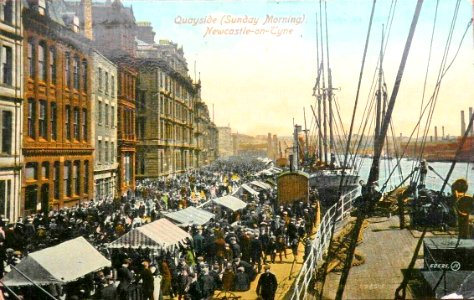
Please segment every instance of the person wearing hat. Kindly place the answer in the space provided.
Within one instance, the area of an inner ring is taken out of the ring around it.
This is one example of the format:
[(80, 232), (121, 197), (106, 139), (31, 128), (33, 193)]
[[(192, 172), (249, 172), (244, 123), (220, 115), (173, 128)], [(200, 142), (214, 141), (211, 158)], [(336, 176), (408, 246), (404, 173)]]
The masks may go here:
[(128, 298), (128, 289), (133, 279), (133, 275), (129, 268), (129, 267), (131, 260), (127, 258), (123, 260), (123, 262), (122, 266), (118, 269), (117, 274), (117, 278), (119, 282), (117, 289), (119, 295), (119, 299), (122, 300), (127, 300)]
[(230, 263), (228, 263), (222, 275), (222, 290), (225, 291), (229, 291), (233, 290), (233, 287), (235, 275), (233, 271), (232, 266)]
[(251, 242), (251, 261), (252, 265), (253, 265), (257, 264), (258, 268), (258, 273), (260, 273), (262, 268), (263, 247), (260, 239), (258, 234), (255, 234), (254, 237)]
[(264, 266), (264, 272), (260, 277), (258, 282), (256, 291), (257, 295), (261, 297), (264, 300), (274, 300), (276, 291), (278, 285), (276, 277), (273, 273), (270, 272), (270, 264), (269, 266), (268, 264)]
[(234, 282), (234, 290), (237, 291), (246, 291), (250, 289), (250, 280), (248, 274), (245, 273), (245, 268), (243, 267), (238, 267), (237, 270), (237, 274), (235, 275)]
[(154, 299), (153, 295), (154, 289), (154, 277), (150, 269), (150, 265), (149, 261), (145, 260), (142, 262), (143, 268), (141, 272), (140, 277), (142, 281), (142, 289), (143, 299), (148, 300), (152, 300)]

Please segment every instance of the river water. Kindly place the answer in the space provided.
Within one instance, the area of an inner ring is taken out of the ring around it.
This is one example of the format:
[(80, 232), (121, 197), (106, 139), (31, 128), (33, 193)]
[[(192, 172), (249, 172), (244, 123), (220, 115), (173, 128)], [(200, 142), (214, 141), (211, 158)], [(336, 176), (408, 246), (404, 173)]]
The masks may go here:
[[(473, 194), (474, 192), (474, 176), (473, 163), (462, 163), (458, 162), (455, 167), (449, 180), (448, 183), (452, 183), (459, 178), (463, 178), (467, 179), (469, 186), (468, 193)], [(408, 176), (412, 170), (413, 166), (417, 162), (404, 159), (402, 159), (400, 163), (402, 174), (403, 177), (400, 176), (400, 172), (397, 170), (393, 173), (391, 183), (396, 184), (401, 181), (398, 179)], [(381, 160), (380, 168), (380, 172), (381, 186), (386, 180), (386, 179), (397, 163), (396, 158), (391, 160)], [(372, 162), (372, 158), (361, 158), (359, 161), (361, 165), (359, 171), (360, 179), (367, 181)], [(433, 162), (427, 164), (430, 166), (440, 175), (445, 178), (451, 166), (451, 163), (445, 162)], [(427, 187), (435, 189), (439, 189), (443, 182), (433, 171), (428, 170), (427, 179)], [(446, 186), (445, 192), (450, 192), (450, 187)]]

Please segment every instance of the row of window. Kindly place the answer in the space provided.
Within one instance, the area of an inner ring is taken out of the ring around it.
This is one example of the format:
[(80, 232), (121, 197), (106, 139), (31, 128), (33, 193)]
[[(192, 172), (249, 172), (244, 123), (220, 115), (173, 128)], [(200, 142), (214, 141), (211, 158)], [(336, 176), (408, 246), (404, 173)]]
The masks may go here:
[[(106, 103), (101, 102), (103, 101), (98, 101), (97, 119), (99, 124), (103, 124), (106, 126), (111, 126), (111, 128), (115, 128), (115, 107)], [(109, 108), (110, 106), (110, 110), (109, 112)]]
[[(27, 59), (29, 73), (29, 77), (33, 79), (37, 76), (40, 81), (47, 82), (56, 86), (58, 77), (57, 71), (58, 55), (56, 48), (53, 46), (48, 46), (45, 40), (38, 43), (33, 39), (28, 40)], [(73, 55), (69, 52), (65, 52), (64, 54), (63, 75), (64, 85), (69, 88), (73, 88), (77, 90), (87, 91), (88, 85), (88, 79), (87, 75), (88, 71), (88, 67), (87, 60), (83, 59), (82, 62), (78, 55)]]
[[(47, 140), (57, 140), (58, 136), (58, 126), (57, 128), (58, 117), (57, 104), (54, 102), (50, 102), (43, 100), (28, 99), (27, 124), (27, 132), (29, 137), (33, 139), (37, 137)], [(88, 113), (87, 109), (66, 105), (64, 112), (64, 123), (65, 137), (67, 140), (88, 141)]]
[(98, 68), (98, 88), (99, 92), (104, 92), (105, 95), (111, 95), (111, 97), (115, 97), (115, 79), (114, 75), (110, 75), (110, 89), (109, 86), (109, 74), (107, 71), (103, 71), (102, 68)]
[(132, 99), (135, 99), (135, 82), (134, 78), (130, 75), (126, 73), (120, 73), (122, 74), (121, 79), (121, 91), (122, 95), (127, 96)]
[(160, 102), (161, 114), (167, 116), (176, 118), (182, 122), (187, 123), (191, 123), (192, 118), (192, 114), (188, 108), (179, 103), (173, 101), (172, 99), (166, 98), (162, 95), (160, 97)]
[(190, 99), (191, 95), (187, 90), (174, 80), (172, 80), (170, 76), (166, 75), (166, 73), (162, 72), (158, 72), (159, 74), (159, 80), (160, 88), (162, 88), (166, 90), (166, 91), (170, 91), (175, 95), (180, 98), (184, 99), (187, 103)]
[[(161, 121), (160, 132), (160, 139), (164, 140), (163, 139), (176, 141), (186, 143), (192, 143), (191, 129), (181, 126), (177, 126), (170, 123), (169, 122)], [(143, 127), (144, 125), (145, 119), (144, 121), (143, 119)]]
[[(68, 161), (70, 160), (64, 162), (63, 169), (63, 178), (62, 176), (64, 196), (69, 197), (81, 195), (81, 185), (83, 185), (83, 193), (89, 193), (89, 161), (85, 160), (81, 166), (81, 161)], [(53, 187), (53, 193), (54, 199), (60, 199), (60, 162), (56, 160), (51, 167), (50, 162), (45, 162), (41, 163), (41, 174), (38, 174), (39, 168), (38, 163), (32, 162), (27, 163), (25, 167), (25, 178), (27, 181), (38, 180), (49, 180), (52, 171)], [(81, 168), (83, 169), (84, 179), (83, 184), (81, 184)]]
[(115, 161), (115, 154), (116, 156), (115, 149), (115, 143), (106, 141), (99, 140), (97, 141), (96, 156), (96, 162), (100, 164), (103, 163), (114, 163)]
[(118, 112), (123, 114), (123, 118), (119, 118), (119, 120), (123, 120), (123, 124), (120, 125), (121, 129), (122, 129), (120, 133), (122, 138), (130, 140), (133, 140), (135, 136), (135, 114), (134, 110), (126, 108)]

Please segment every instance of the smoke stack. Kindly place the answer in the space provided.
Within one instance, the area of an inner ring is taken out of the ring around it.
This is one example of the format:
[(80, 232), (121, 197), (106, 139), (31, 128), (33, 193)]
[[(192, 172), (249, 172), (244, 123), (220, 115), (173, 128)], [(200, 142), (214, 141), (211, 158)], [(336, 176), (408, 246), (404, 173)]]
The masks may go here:
[[(468, 120), (469, 122), (473, 114), (473, 108), (471, 107), (469, 107), (469, 118)], [(469, 135), (472, 136), (474, 136), (474, 126), (472, 126), (471, 129), (471, 131)]]
[(289, 156), (290, 168), (290, 172), (293, 172), (294, 171), (294, 167), (293, 154), (290, 154)]
[(461, 135), (459, 136), (463, 136), (466, 130), (466, 126), (464, 114), (464, 110), (461, 110)]
[(84, 36), (91, 40), (93, 40), (92, 16), (92, 1), (90, 0), (82, 0), (83, 17), (84, 25)]
[(435, 142), (438, 141), (438, 135), (437, 126), (435, 126), (434, 129)]
[(446, 139), (445, 138), (445, 130), (443, 125), (442, 127), (442, 140)]

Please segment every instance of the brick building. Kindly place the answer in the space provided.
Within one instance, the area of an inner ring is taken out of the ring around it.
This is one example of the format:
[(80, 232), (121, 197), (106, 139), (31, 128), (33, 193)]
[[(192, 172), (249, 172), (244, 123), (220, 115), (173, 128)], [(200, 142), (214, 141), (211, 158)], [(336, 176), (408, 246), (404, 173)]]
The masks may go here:
[(80, 34), (78, 19), (75, 15), (68, 13), (64, 2), (58, 1), (53, 5), (45, 5), (45, 1), (33, 1), (23, 11), (24, 41), (24, 106), (23, 129), (23, 152), (25, 163), (22, 189), (24, 200), (23, 210), (27, 213), (38, 211), (48, 211), (51, 207), (56, 208), (73, 205), (79, 202), (92, 199), (92, 175), (93, 153), (90, 121), (91, 117), (90, 52), (90, 41)]
[(1, 126), (0, 137), (0, 214), (2, 218), (7, 218), (11, 221), (15, 222), (20, 213), (21, 185), (21, 169), (23, 163), (21, 153), (21, 140), (23, 109), (23, 85), (21, 73), (21, 68), (23, 67), (22, 38), (22, 25), (20, 17), (21, 15), (22, 1), (7, 0), (0, 3), (0, 122)]

